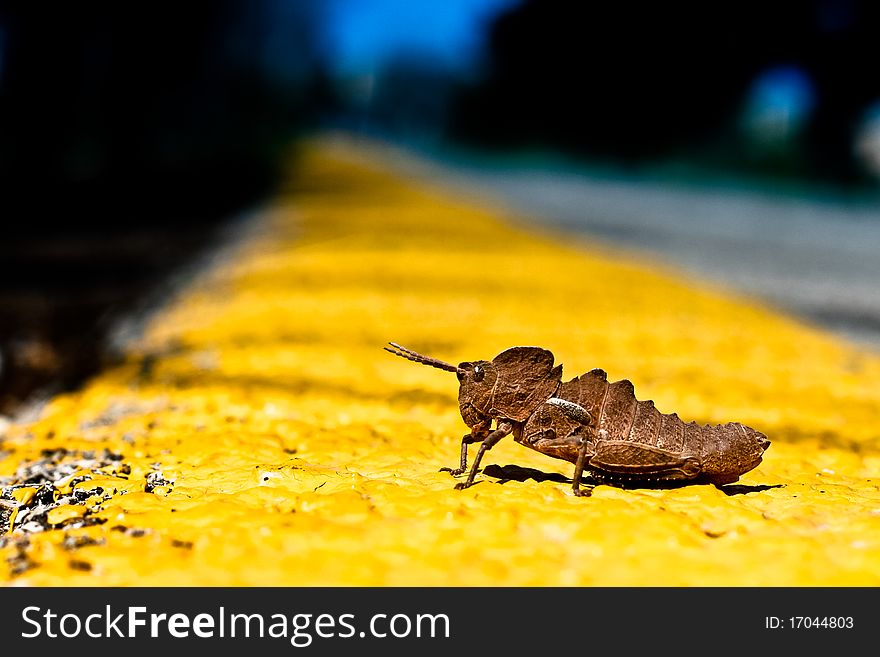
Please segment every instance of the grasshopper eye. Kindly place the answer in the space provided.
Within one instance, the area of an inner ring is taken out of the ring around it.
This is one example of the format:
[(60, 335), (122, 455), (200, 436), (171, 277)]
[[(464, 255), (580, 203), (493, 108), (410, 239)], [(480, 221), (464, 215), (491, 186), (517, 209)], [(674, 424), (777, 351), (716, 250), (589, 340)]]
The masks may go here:
[(473, 375), (474, 381), (478, 383), (484, 380), (485, 374), (485, 370), (480, 366), (478, 365), (473, 368)]

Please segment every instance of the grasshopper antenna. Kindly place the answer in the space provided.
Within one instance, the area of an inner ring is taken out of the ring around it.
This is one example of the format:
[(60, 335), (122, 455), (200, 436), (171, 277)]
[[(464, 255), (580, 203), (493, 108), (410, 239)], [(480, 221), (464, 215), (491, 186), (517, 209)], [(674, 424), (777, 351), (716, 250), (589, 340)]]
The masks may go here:
[(459, 372), (460, 368), (435, 358), (428, 357), (408, 349), (394, 342), (389, 342), (392, 348), (386, 347), (382, 348), (388, 352), (411, 361), (427, 365), (439, 369), (452, 372)]

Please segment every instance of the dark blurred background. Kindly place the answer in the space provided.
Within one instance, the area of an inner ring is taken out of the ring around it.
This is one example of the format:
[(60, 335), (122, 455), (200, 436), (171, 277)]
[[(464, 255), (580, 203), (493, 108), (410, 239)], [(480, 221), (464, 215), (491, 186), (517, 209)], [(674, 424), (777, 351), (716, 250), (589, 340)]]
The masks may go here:
[(640, 3), (622, 1), (591, 3), (526, 0), (451, 0), (427, 3), (398, 0), (218, 0), (169, 3), (0, 3), (0, 413), (8, 413), (34, 392), (73, 385), (101, 365), (113, 323), (140, 304), (216, 240), (220, 232), (271, 193), (299, 137), (332, 127), (443, 152), (452, 147), (474, 153), (559, 153), (576, 160), (630, 171), (672, 166), (676, 171), (709, 172), (807, 189), (822, 186), (843, 194), (873, 195), (880, 175), (880, 78), (874, 69), (874, 52), (880, 39), (880, 5), (865, 1), (830, 0)]
[(175, 270), (189, 262), (215, 239), (219, 229), (271, 190), (285, 146), (307, 126), (321, 102), (321, 67), (315, 49), (315, 11), (311, 3), (213, 0), (188, 2), (84, 3), (5, 3), (0, 10), (0, 269), (0, 412), (8, 411), (36, 389), (71, 385), (100, 366), (113, 322), (123, 313), (130, 312)]
[[(424, 139), (451, 139), (491, 148), (548, 148), (628, 166), (674, 159), (752, 175), (823, 181), (846, 185), (872, 184), (879, 172), (875, 142), (880, 108), (880, 78), (872, 70), (880, 29), (880, 4), (851, 0), (831, 0), (651, 3), (630, 1), (577, 3), (549, 0), (452, 2), (432, 13), (470, 12), (470, 30), (458, 25), (459, 37), (443, 45), (426, 39), (421, 49), (403, 37), (378, 50), (381, 56), (343, 61), (336, 71), (350, 89), (346, 110), (358, 109), (361, 126)], [(409, 30), (431, 32), (431, 13), (421, 8), (409, 12), (426, 14), (422, 27), (412, 16), (385, 16), (390, 23), (411, 22)], [(391, 2), (341, 2), (343, 7), (384, 7), (407, 4)]]

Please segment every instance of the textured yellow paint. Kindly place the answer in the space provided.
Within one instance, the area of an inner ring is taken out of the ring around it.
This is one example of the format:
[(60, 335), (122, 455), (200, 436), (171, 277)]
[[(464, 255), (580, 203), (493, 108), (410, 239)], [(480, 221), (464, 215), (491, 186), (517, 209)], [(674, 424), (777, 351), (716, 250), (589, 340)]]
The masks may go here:
[(56, 507), (48, 512), (47, 517), (49, 524), (54, 525), (58, 525), (75, 518), (81, 518), (86, 512), (88, 508), (78, 505), (67, 505)]
[[(7, 428), (0, 478), (48, 449), (117, 452), (131, 473), (101, 469), (72, 487), (104, 490), (86, 502), (101, 525), (45, 531), (2, 549), (0, 556), (24, 555), (36, 567), (0, 575), (6, 582), (37, 585), (880, 585), (880, 359), (751, 302), (691, 281), (671, 270), (583, 241), (525, 228), (503, 212), (383, 170), (378, 150), (325, 139), (303, 150), (296, 176), (233, 251), (217, 261), (156, 316), (125, 364), (95, 377), (81, 392), (55, 397), (36, 422)], [(639, 399), (654, 399), (660, 410), (703, 422), (741, 421), (763, 431), (773, 441), (762, 465), (742, 478), (734, 496), (704, 485), (667, 490), (597, 488), (592, 498), (575, 498), (558, 473), (570, 478), (572, 467), (505, 440), (488, 454), (483, 466), (518, 465), (552, 476), (503, 481), (484, 473), (469, 491), (453, 491), (454, 479), (437, 469), (455, 464), (464, 427), (457, 412), (455, 376), (394, 358), (379, 348), (389, 339), (449, 361), (492, 357), (508, 346), (534, 344), (552, 349), (569, 378), (597, 366), (634, 382)], [(147, 476), (158, 470), (166, 481), (146, 493)], [(79, 568), (69, 566), (73, 548)]]
[(37, 489), (33, 487), (23, 487), (12, 491), (11, 498), (23, 505), (28, 505), (31, 501), (36, 493)]

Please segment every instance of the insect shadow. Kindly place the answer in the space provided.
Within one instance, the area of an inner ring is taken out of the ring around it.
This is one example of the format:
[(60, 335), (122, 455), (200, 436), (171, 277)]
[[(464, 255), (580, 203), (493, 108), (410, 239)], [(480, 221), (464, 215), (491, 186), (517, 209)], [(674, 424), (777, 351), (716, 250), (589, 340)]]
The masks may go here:
[[(546, 481), (570, 484), (572, 479), (558, 473), (549, 473), (533, 468), (523, 467), (511, 464), (503, 466), (493, 464), (485, 467), (481, 472), (485, 475), (499, 479), (498, 483), (503, 484), (511, 480), (524, 482), (530, 479), (540, 483)], [(599, 480), (591, 476), (585, 476), (584, 483), (590, 486), (606, 485), (618, 488), (634, 489), (645, 488), (677, 488), (687, 484), (683, 482), (656, 482), (634, 481), (628, 482)]]
[[(571, 479), (559, 473), (549, 473), (537, 469), (510, 464), (502, 466), (495, 464), (490, 464), (481, 471), (484, 475), (498, 479), (498, 484), (504, 484), (510, 481), (524, 482), (528, 480), (533, 480), (540, 483), (545, 481), (568, 484), (573, 483)], [(603, 485), (626, 489), (672, 489), (686, 486), (689, 482), (671, 481), (645, 482), (646, 481), (616, 482), (600, 481), (592, 477), (585, 477), (585, 483), (592, 486)], [(764, 491), (775, 488), (782, 488), (784, 484), (765, 485), (728, 484), (715, 486), (727, 496), (732, 496)]]
[(569, 484), (573, 483), (571, 479), (559, 473), (547, 473), (537, 469), (519, 466), (511, 464), (503, 466), (492, 464), (485, 467), (481, 472), (485, 475), (499, 479), (498, 483), (503, 484), (511, 480), (520, 482), (524, 482), (530, 479), (539, 482), (549, 481)]
[(756, 492), (761, 492), (771, 489), (784, 487), (784, 484), (766, 485), (762, 484), (758, 485), (728, 484), (726, 485), (718, 486), (719, 490), (729, 496), (741, 495)]

